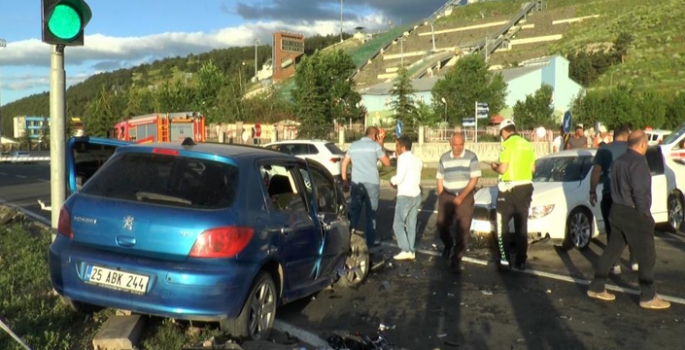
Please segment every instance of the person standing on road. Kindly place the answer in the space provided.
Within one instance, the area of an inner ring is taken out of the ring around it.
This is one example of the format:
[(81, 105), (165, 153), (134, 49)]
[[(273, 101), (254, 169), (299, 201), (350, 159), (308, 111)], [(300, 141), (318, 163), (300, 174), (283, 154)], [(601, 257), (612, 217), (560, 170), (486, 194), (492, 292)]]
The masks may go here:
[[(450, 140), (451, 151), (444, 153), (440, 158), (436, 176), (437, 182), (438, 208), (437, 227), (444, 246), (442, 257), (449, 261), (451, 266), (458, 274), (461, 270), (461, 260), (465, 251), (470, 231), (475, 202), (474, 197), (474, 191), (479, 179), (482, 175), (476, 154), (464, 148), (465, 140), (463, 134), (457, 133)], [(453, 238), (450, 227), (456, 218), (457, 230)]]
[(620, 256), (627, 244), (632, 250), (639, 265), (638, 275), (641, 289), (640, 306), (647, 309), (665, 309), (670, 307), (670, 302), (661, 299), (656, 293), (654, 282), (654, 268), (656, 260), (656, 255), (654, 239), (654, 228), (655, 222), (651, 213), (651, 174), (645, 155), (648, 147), (646, 134), (641, 130), (636, 130), (630, 133), (628, 140), (628, 151), (616, 159), (613, 163), (610, 178), (611, 195), (613, 202), (610, 214), (610, 223), (612, 227), (612, 234), (602, 255), (597, 262), (594, 279), (590, 284), (587, 295), (591, 298), (607, 301), (613, 301), (617, 297), (606, 290), (605, 285), (610, 270), (613, 264)]
[(559, 136), (555, 137), (552, 143), (552, 153), (557, 153), (563, 150), (566, 142), (565, 141), (565, 135), (563, 126), (560, 127), (560, 132)]
[(587, 138), (584, 134), (583, 126), (577, 125), (575, 130), (575, 134), (568, 138), (568, 140), (564, 148), (568, 150), (573, 149), (588, 148), (588, 143)]
[(380, 192), (380, 179), (377, 164), (378, 159), (385, 166), (389, 166), (390, 162), (387, 156), (377, 141), (378, 127), (369, 127), (361, 139), (352, 143), (341, 164), (341, 175), (344, 189), (351, 188), (347, 174), (347, 168), (351, 161), (353, 165), (351, 175), (352, 179), (350, 201), (350, 217), (352, 228), (356, 228), (359, 222), (362, 209), (365, 210), (366, 227), (365, 234), (368, 248), (381, 244), (376, 239), (375, 231), (376, 225), (375, 214), (378, 207)]
[(511, 266), (511, 260), (509, 256), (510, 243), (509, 222), (514, 218), (515, 236), (516, 260), (513, 267), (522, 270), (526, 269), (528, 242), (528, 231), (527, 226), (528, 216), (533, 190), (532, 180), (535, 169), (535, 155), (532, 144), (516, 133), (516, 128), (513, 120), (507, 119), (500, 124), (500, 135), (503, 139), (499, 158), (499, 162), (491, 163), (491, 168), (499, 174), (498, 185), (499, 190), (496, 207), (497, 241), (501, 266)]
[(397, 199), (395, 208), (393, 228), (401, 252), (393, 257), (396, 260), (415, 260), (415, 243), (418, 211), (421, 201), (421, 191), (420, 184), (423, 165), (422, 161), (411, 152), (412, 146), (412, 142), (408, 136), (402, 136), (396, 141), (397, 169), (396, 175), (389, 180), (391, 185), (397, 189)]
[[(613, 161), (628, 151), (628, 137), (631, 131), (628, 126), (624, 124), (618, 127), (614, 131), (614, 141), (599, 148), (594, 159), (594, 165), (591, 176), (589, 197), (591, 205), (594, 206), (597, 201), (597, 196), (596, 189), (601, 180), (602, 186), (602, 197), (600, 207), (608, 242), (611, 236), (610, 214), (612, 203), (610, 180), (610, 175)], [(620, 264), (614, 263), (612, 271), (615, 274), (621, 274)], [(638, 264), (633, 260), (631, 252), (631, 268), (636, 272), (638, 268)]]

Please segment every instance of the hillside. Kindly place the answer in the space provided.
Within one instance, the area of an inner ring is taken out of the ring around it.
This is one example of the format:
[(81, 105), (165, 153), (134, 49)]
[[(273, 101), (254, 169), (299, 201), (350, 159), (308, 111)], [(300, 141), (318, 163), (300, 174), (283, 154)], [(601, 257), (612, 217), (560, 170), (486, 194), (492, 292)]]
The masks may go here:
[(635, 38), (623, 64), (613, 67), (589, 88), (603, 89), (622, 84), (640, 90), (647, 90), (685, 92), (685, 34), (683, 30), (682, 20), (685, 16), (685, 6), (682, 0), (574, 0), (579, 15), (584, 16), (594, 13), (601, 14), (600, 18), (591, 20), (581, 26), (573, 26), (565, 39), (550, 47), (550, 51), (570, 52), (587, 48), (591, 45), (611, 42), (620, 31), (627, 32)]
[[(547, 0), (542, 2), (541, 11), (533, 11), (520, 22), (514, 25), (506, 34), (509, 38), (510, 47), (501, 47), (490, 56), (490, 65), (503, 67), (514, 66), (526, 60), (559, 53), (565, 56), (581, 51), (608, 50), (615, 39), (622, 33), (630, 34), (634, 39), (623, 64), (612, 66), (587, 88), (592, 89), (605, 89), (612, 86), (625, 85), (638, 90), (648, 89), (661, 91), (680, 92), (685, 91), (685, 40), (680, 19), (685, 17), (685, 9), (681, 0)], [(393, 79), (402, 56), (406, 67), (418, 77), (429, 68), (442, 75), (460, 54), (469, 54), (470, 46), (488, 36), (492, 40), (496, 31), (516, 14), (528, 0), (511, 1), (487, 1), (455, 8), (448, 14), (437, 18), (431, 27), (429, 22), (420, 23), (404, 35), (404, 42), (401, 47), (396, 40), (362, 69), (355, 79), (361, 88)], [(432, 47), (431, 33), (435, 33), (435, 52)]]
[[(177, 82), (182, 82), (192, 85), (196, 84), (194, 75), (204, 62), (211, 60), (226, 76), (235, 77), (242, 73), (241, 80), (248, 80), (254, 73), (254, 46), (248, 46), (213, 50), (209, 52), (183, 57), (170, 57), (130, 68), (97, 74), (92, 76), (80, 83), (73, 85), (67, 89), (67, 116), (84, 116), (88, 102), (95, 99), (102, 86), (115, 90), (125, 90), (134, 85), (138, 88), (144, 89), (150, 86), (159, 86), (166, 81)], [(12, 117), (26, 115), (49, 116), (49, 93), (47, 92), (32, 95), (5, 105), (0, 109), (0, 113), (3, 117), (2, 124), (2, 131), (10, 135), (13, 129)], [(315, 36), (305, 39), (305, 54), (311, 54), (317, 50), (325, 48), (339, 41), (339, 35)], [(260, 45), (258, 49), (258, 61), (260, 66), (271, 57), (271, 45)], [(344, 35), (349, 38), (349, 33)]]

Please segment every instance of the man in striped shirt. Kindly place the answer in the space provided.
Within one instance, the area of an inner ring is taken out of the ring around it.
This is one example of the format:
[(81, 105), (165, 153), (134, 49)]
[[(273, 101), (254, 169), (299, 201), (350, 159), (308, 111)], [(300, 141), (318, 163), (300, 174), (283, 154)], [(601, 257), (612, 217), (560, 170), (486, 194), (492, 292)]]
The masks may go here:
[[(481, 173), (478, 159), (476, 154), (464, 148), (465, 141), (462, 134), (455, 134), (450, 141), (451, 150), (442, 155), (439, 161), (437, 173), (438, 211), (437, 225), (440, 236), (444, 244), (443, 257), (449, 261), (451, 266), (458, 274), (461, 270), (461, 259), (466, 249), (466, 245), (468, 240), (474, 207), (474, 191)], [(455, 218), (457, 225), (457, 231), (454, 237), (449, 230)]]

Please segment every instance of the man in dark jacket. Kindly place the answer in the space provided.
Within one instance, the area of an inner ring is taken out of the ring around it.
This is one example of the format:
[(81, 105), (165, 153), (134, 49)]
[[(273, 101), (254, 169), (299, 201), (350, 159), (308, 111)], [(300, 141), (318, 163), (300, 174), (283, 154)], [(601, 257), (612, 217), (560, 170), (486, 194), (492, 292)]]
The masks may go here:
[(646, 134), (641, 130), (634, 130), (628, 138), (628, 151), (613, 161), (610, 177), (611, 196), (613, 201), (610, 214), (610, 223), (612, 232), (607, 245), (595, 268), (595, 277), (590, 285), (587, 295), (592, 298), (607, 301), (615, 301), (615, 295), (608, 292), (605, 287), (609, 272), (613, 264), (628, 244), (639, 265), (639, 282), (641, 289), (640, 306), (647, 309), (665, 309), (670, 307), (670, 303), (658, 297), (654, 285), (655, 248), (654, 241), (654, 220), (651, 214), (651, 174), (645, 155), (648, 146)]

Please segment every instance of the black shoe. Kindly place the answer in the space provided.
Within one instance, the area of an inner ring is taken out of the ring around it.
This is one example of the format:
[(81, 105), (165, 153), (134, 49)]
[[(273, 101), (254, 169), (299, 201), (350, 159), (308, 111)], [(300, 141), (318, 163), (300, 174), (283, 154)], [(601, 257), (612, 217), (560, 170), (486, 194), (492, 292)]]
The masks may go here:
[(456, 274), (460, 274), (465, 270), (464, 266), (460, 263), (452, 261), (450, 264), (450, 269)]
[(452, 247), (445, 247), (442, 252), (442, 258), (446, 260), (450, 258), (451, 254)]
[(520, 263), (516, 263), (514, 266), (514, 268), (521, 271), (525, 271), (527, 267), (526, 263), (524, 262)]

